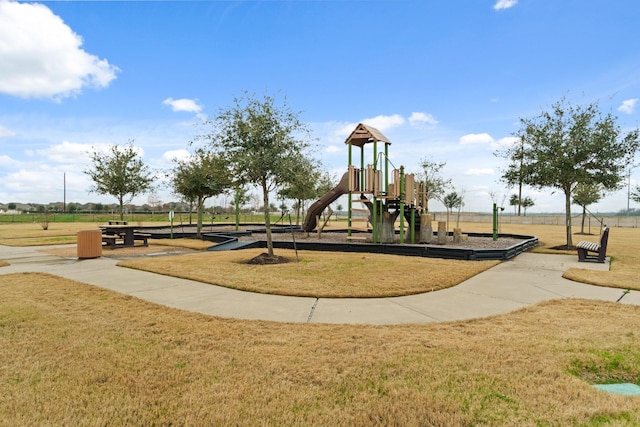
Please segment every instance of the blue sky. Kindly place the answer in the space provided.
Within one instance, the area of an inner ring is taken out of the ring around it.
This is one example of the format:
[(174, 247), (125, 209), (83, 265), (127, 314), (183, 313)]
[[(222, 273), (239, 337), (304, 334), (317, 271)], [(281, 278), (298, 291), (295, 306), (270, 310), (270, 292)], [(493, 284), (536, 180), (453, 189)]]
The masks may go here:
[[(110, 197), (89, 193), (91, 183), (82, 171), (90, 166), (88, 151), (134, 140), (145, 162), (157, 171), (170, 171), (173, 159), (188, 156), (189, 142), (204, 129), (198, 125), (246, 91), (259, 95), (279, 93), (313, 130), (313, 152), (337, 178), (347, 169), (346, 137), (360, 121), (378, 127), (391, 141), (391, 162), (415, 173), (422, 158), (447, 163), (442, 172), (465, 197), (465, 211), (490, 211), (492, 193), (500, 202), (512, 192), (498, 182), (504, 163), (492, 153), (511, 140), (521, 118), (533, 117), (564, 96), (575, 105), (598, 101), (603, 112), (617, 115), (622, 129), (638, 128), (640, 115), (640, 5), (634, 0), (486, 0), (168, 1), (64, 1), (29, 3), (0, 0), (0, 202), (62, 202), (65, 176), (67, 202), (116, 202)], [(536, 204), (529, 212), (562, 212), (563, 194), (525, 189)], [(627, 207), (627, 189), (609, 195), (591, 209), (595, 211), (617, 211)], [(164, 202), (177, 199), (166, 185), (160, 185), (156, 196)], [(631, 172), (632, 188), (640, 183), (640, 167)], [(134, 199), (137, 204), (148, 203), (148, 194)]]

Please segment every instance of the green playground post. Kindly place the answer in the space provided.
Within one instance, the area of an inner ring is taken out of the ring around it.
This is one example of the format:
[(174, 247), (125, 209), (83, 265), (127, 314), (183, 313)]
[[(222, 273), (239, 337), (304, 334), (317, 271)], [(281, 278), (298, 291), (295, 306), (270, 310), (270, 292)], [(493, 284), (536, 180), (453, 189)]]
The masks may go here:
[(404, 232), (404, 220), (405, 198), (405, 185), (404, 168), (402, 165), (400, 168), (400, 193), (399, 198), (400, 206), (399, 204), (400, 215), (399, 213), (400, 219), (400, 243), (403, 244), (405, 239)]
[(388, 193), (389, 181), (389, 159), (388, 152), (389, 144), (385, 143), (385, 179), (384, 183), (385, 183), (384, 191)]
[[(348, 211), (348, 229), (347, 233), (349, 237), (352, 235), (352, 206), (353, 202), (352, 199), (353, 195), (351, 189), (355, 185), (351, 181), (352, 177), (350, 173), (349, 180), (348, 203), (347, 209)], [(352, 162), (352, 144), (349, 140), (348, 149), (348, 172)]]
[(372, 207), (373, 205), (372, 214), (372, 243), (377, 243), (377, 219), (378, 205), (378, 201), (375, 196), (374, 194), (372, 197)]
[(497, 213), (498, 211), (497, 204), (493, 202), (493, 241), (496, 241), (498, 237), (498, 217)]
[(365, 169), (364, 148), (365, 147), (360, 147), (360, 186), (359, 191), (364, 191), (365, 185), (365, 172), (364, 174)]

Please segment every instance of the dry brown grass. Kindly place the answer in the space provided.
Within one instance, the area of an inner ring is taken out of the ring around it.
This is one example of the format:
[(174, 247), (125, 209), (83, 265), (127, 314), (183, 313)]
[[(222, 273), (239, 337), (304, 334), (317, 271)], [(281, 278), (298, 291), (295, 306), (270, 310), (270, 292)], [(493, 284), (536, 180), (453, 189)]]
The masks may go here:
[(5, 275), (0, 283), (0, 425), (12, 425), (403, 425), (469, 426), (474, 425), (640, 425), (640, 398), (612, 395), (592, 389), (590, 382), (640, 381), (639, 307), (592, 301), (570, 300), (548, 302), (506, 315), (470, 321), (427, 325), (385, 326), (339, 326), (226, 320), (167, 308), (108, 291), (44, 274)]
[(75, 243), (77, 239), (77, 232), (83, 230), (94, 230), (99, 228), (97, 223), (50, 223), (48, 230), (43, 230), (39, 223), (0, 223), (0, 244), (10, 246), (23, 246), (38, 245), (55, 244), (56, 239), (65, 243)]
[(250, 265), (245, 262), (261, 253), (264, 249), (249, 249), (240, 251), (210, 252), (158, 258), (148, 258), (123, 261), (117, 265), (248, 291), (273, 294), (318, 297), (382, 297), (414, 294), (451, 287), (495, 265), (499, 261), (488, 261), (476, 262), (362, 253), (338, 253), (311, 251), (299, 251), (299, 262), (296, 262), (295, 253), (290, 250), (278, 250), (277, 253), (290, 259), (290, 263), (274, 265)]
[[(640, 229), (634, 228), (610, 228), (607, 255), (611, 257), (610, 271), (596, 271), (583, 269), (571, 268), (564, 273), (563, 277), (579, 282), (602, 286), (640, 290)], [(506, 233), (537, 233), (542, 244), (539, 248), (534, 249), (534, 252), (555, 253), (559, 252), (549, 249), (554, 246), (566, 244), (565, 226), (523, 225), (504, 225), (501, 230)], [(573, 238), (576, 245), (581, 240), (599, 241), (599, 228), (592, 228), (593, 235), (584, 235), (574, 234)], [(577, 255), (576, 251), (564, 252)]]
[[(611, 228), (607, 254), (612, 257), (611, 270), (606, 272), (578, 269), (569, 269), (563, 276), (568, 279), (590, 284), (628, 289), (640, 290), (640, 233), (640, 229), (626, 228)], [(0, 244), (11, 245), (39, 245), (59, 243), (75, 243), (77, 230), (94, 229), (99, 225), (88, 223), (52, 223), (49, 230), (43, 231), (37, 222), (32, 224), (0, 224)], [(565, 253), (577, 256), (575, 251), (557, 251), (549, 248), (565, 244), (565, 227), (561, 225), (501, 224), (501, 232), (538, 236), (541, 245), (532, 251), (546, 253)], [(210, 244), (186, 239), (157, 241), (150, 239), (150, 244), (187, 246), (192, 249), (202, 249)], [(492, 223), (461, 223), (464, 232), (491, 232)], [(598, 235), (582, 236), (575, 233), (573, 241), (586, 240), (598, 240)], [(113, 250), (114, 256), (129, 256), (124, 252), (116, 252), (124, 249)], [(598, 232), (597, 228), (593, 228), (592, 232)]]

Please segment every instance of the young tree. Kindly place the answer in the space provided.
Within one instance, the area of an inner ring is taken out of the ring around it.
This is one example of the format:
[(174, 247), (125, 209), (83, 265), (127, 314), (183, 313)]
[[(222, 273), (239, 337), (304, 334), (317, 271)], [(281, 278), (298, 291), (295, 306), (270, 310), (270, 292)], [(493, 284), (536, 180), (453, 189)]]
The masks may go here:
[(268, 255), (273, 258), (273, 247), (269, 208), (270, 204), (269, 192), (295, 180), (295, 163), (301, 158), (308, 145), (305, 138), (308, 133), (308, 127), (298, 119), (298, 114), (291, 111), (286, 102), (286, 97), (281, 105), (276, 105), (276, 98), (266, 95), (262, 101), (245, 93), (243, 97), (234, 99), (234, 105), (222, 111), (213, 123), (217, 132), (212, 140), (213, 144), (223, 151), (229, 160), (234, 176), (239, 183), (257, 185), (262, 191)]
[(442, 202), (447, 210), (446, 225), (448, 232), (449, 228), (449, 217), (452, 210), (456, 208), (461, 209), (463, 201), (462, 196), (455, 191), (448, 194), (443, 198)]
[[(606, 190), (617, 190), (623, 178), (623, 173), (632, 160), (639, 146), (639, 135), (638, 128), (623, 135), (615, 117), (609, 114), (603, 116), (599, 111), (596, 102), (585, 107), (573, 106), (563, 99), (552, 106), (551, 112), (544, 112), (532, 119), (521, 119), (521, 128), (517, 133), (522, 149), (523, 168), (522, 183), (538, 188), (555, 188), (561, 190), (565, 196), (566, 232), (567, 247), (572, 247), (571, 214), (571, 197), (578, 184), (592, 185), (599, 184)], [(503, 176), (506, 181), (515, 171), (519, 164), (512, 162)]]
[(279, 192), (280, 197), (291, 199), (295, 201), (294, 205), (296, 210), (296, 225), (299, 225), (301, 211), (304, 206), (306, 201), (316, 197), (317, 195), (317, 185), (321, 175), (318, 164), (312, 160), (300, 155), (300, 159), (294, 164), (292, 172), (292, 180), (283, 186)]
[(635, 190), (632, 192), (631, 192), (630, 196), (633, 201), (640, 203), (640, 186), (636, 186)]
[(526, 216), (527, 209), (535, 205), (535, 203), (533, 199), (531, 197), (527, 196), (523, 199), (522, 200), (522, 207), (524, 211), (524, 216)]
[[(325, 171), (326, 172), (321, 173), (314, 187), (314, 193), (313, 198), (319, 198), (328, 192), (336, 186), (336, 178), (329, 173)], [(316, 224), (320, 231), (323, 231), (334, 212), (330, 204), (329, 204), (323, 212), (322, 214), (323, 218), (322, 224)]]
[(197, 211), (197, 237), (201, 238), (202, 221), (205, 201), (209, 198), (221, 194), (232, 186), (227, 161), (223, 157), (213, 153), (198, 149), (190, 159), (182, 161), (178, 161), (174, 170), (173, 186), (175, 193), (184, 196), (186, 200), (191, 200), (195, 202)]
[(521, 205), (519, 196), (516, 194), (514, 194), (510, 196), (509, 201), (510, 206), (514, 206), (514, 214), (518, 214), (518, 210), (519, 210)]
[[(447, 162), (436, 162), (428, 158), (421, 159), (422, 172), (418, 176), (419, 180), (426, 184), (426, 193), (427, 205), (428, 201), (433, 199), (441, 201), (445, 194), (447, 188), (451, 187), (451, 179), (444, 179), (441, 174), (441, 172)], [(428, 205), (426, 209), (427, 213), (428, 211)]]
[(587, 206), (597, 202), (604, 196), (602, 186), (598, 184), (591, 185), (583, 184), (578, 184), (574, 190), (573, 199), (573, 203), (583, 207), (581, 226), (581, 234), (584, 234), (584, 230)]
[(107, 153), (95, 150), (89, 154), (93, 165), (84, 171), (92, 180), (94, 184), (90, 191), (99, 194), (117, 197), (120, 209), (120, 220), (124, 220), (124, 204), (130, 202), (136, 195), (144, 193), (152, 189), (153, 177), (148, 167), (139, 156), (139, 152), (133, 146), (133, 140), (129, 140), (128, 144), (124, 146), (115, 145), (110, 147)]
[(525, 177), (527, 176), (529, 167), (527, 155), (529, 146), (524, 138), (520, 137), (512, 146), (503, 151), (499, 151), (495, 153), (497, 156), (505, 158), (509, 161), (508, 167), (501, 179), (505, 183), (510, 186), (518, 186), (518, 194), (510, 197), (510, 205), (517, 206), (517, 216), (521, 216), (521, 209), (523, 205), (522, 189), (525, 182)]

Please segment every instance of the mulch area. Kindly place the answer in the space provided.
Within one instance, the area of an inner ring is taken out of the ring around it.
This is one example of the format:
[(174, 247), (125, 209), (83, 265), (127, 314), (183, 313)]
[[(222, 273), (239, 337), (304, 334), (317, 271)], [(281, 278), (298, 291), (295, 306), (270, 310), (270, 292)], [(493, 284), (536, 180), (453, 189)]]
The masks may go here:
[[(454, 244), (451, 236), (448, 236), (446, 245), (439, 245), (434, 243), (428, 244), (418, 244), (421, 246), (444, 246), (452, 248), (481, 249), (502, 249), (510, 247), (523, 241), (522, 239), (507, 237), (500, 237), (495, 241), (490, 237), (481, 237), (469, 236), (466, 241)], [(365, 237), (365, 240), (355, 240), (349, 241), (347, 232), (329, 232), (323, 233), (319, 238), (317, 233), (304, 233), (296, 232), (294, 234), (296, 241), (303, 242), (336, 243), (371, 243), (371, 235), (368, 233), (359, 233), (353, 235)], [(293, 237), (291, 233), (273, 233), (271, 238), (275, 241), (292, 241)], [(240, 240), (245, 241), (266, 240), (266, 234), (253, 232), (251, 236), (241, 237)], [(408, 244), (408, 235), (405, 239), (405, 244)]]
[[(293, 233), (287, 232), (272, 232), (272, 239), (275, 241), (292, 241), (295, 236), (296, 241), (307, 242), (332, 243), (371, 243), (371, 233), (353, 233), (354, 236), (366, 237), (364, 240), (349, 240), (347, 232), (344, 229), (339, 231), (324, 231), (319, 238), (318, 232), (297, 232)], [(501, 237), (494, 241), (492, 237), (483, 237), (469, 236), (466, 240), (456, 244), (453, 243), (453, 237), (447, 236), (447, 242), (444, 246), (452, 248), (477, 249), (502, 249), (507, 248), (522, 242), (522, 239), (507, 237)], [(244, 226), (239, 229), (242, 231), (252, 231), (251, 236), (243, 236), (238, 239), (242, 241), (262, 241), (266, 240), (266, 235), (263, 226), (256, 225), (254, 226)], [(236, 231), (234, 225), (224, 226), (211, 226), (203, 225), (202, 233), (223, 233), (226, 231)], [(196, 225), (185, 225), (183, 226), (174, 226), (173, 233), (196, 233)], [(434, 246), (443, 247), (435, 243), (428, 244), (419, 244), (422, 246)], [(408, 244), (409, 238), (408, 232), (405, 236), (405, 244)], [(152, 229), (145, 229), (146, 233), (154, 234)], [(279, 227), (274, 226), (273, 231)], [(464, 230), (468, 232), (474, 232), (471, 230)]]

